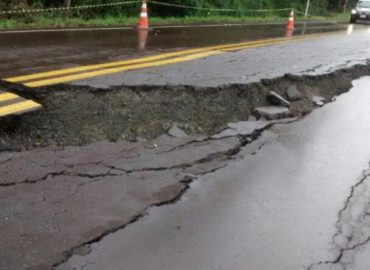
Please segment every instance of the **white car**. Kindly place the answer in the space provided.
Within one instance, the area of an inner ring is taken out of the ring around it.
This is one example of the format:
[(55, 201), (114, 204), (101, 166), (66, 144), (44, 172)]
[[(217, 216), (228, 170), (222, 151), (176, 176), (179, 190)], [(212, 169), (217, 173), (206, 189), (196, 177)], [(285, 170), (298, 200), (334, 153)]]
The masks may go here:
[(370, 20), (370, 0), (359, 0), (355, 8), (351, 10), (351, 17), (350, 22), (352, 23), (356, 23), (357, 20)]

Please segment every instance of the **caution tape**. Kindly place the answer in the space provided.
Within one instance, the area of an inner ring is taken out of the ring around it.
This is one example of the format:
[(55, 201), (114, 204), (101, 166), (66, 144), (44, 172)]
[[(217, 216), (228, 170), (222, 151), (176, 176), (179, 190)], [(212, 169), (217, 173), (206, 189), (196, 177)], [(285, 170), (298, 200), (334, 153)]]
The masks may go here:
[(150, 3), (164, 6), (175, 7), (180, 8), (197, 10), (208, 11), (228, 12), (262, 12), (281, 11), (290, 11), (294, 9), (292, 8), (272, 9), (246, 9), (248, 10), (242, 9), (230, 9), (212, 8), (200, 7), (177, 4), (174, 4), (162, 2), (154, 0), (148, 0), (148, 3)]
[(26, 13), (36, 13), (51, 12), (60, 11), (77, 10), (88, 9), (104, 7), (108, 7), (124, 5), (128, 5), (137, 3), (141, 3), (141, 1), (139, 0), (135, 0), (133, 1), (126, 1), (107, 3), (104, 4), (86, 5), (77, 6), (67, 7), (47, 8), (43, 9), (20, 9), (14, 10), (0, 11), (0, 15), (23, 14)]
[[(104, 7), (108, 7), (134, 4), (143, 2), (140, 0), (133, 0), (131, 1), (124, 1), (108, 3), (103, 4), (85, 5), (76, 6), (68, 7), (44, 8), (36, 9), (18, 9), (12, 10), (0, 11), (0, 15), (22, 14), (27, 13), (35, 13), (52, 12), (74, 10), (79, 10), (97, 8)], [(157, 5), (188, 9), (215, 12), (258, 12), (263, 13), (263, 12), (286, 11), (290, 11), (294, 9), (292, 8), (270, 9), (236, 9), (220, 8), (202, 7), (185, 5), (168, 3), (154, 0), (147, 0), (148, 3)]]
[[(342, 25), (342, 24), (335, 21), (331, 21), (318, 16), (313, 15), (311, 14), (307, 14), (307, 18), (309, 18), (315, 20), (321, 21), (325, 23), (336, 25)], [(300, 10), (296, 10), (294, 11), (298, 14), (300, 14), (304, 16), (306, 15), (305, 12), (299, 11)]]

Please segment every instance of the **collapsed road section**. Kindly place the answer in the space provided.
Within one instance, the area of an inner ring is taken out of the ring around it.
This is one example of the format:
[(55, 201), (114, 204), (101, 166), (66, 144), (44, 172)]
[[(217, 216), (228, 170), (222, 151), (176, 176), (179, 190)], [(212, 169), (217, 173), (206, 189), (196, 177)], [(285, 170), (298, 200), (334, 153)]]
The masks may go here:
[[(13, 116), (1, 120), (0, 133), (1, 146), (0, 163), (0, 200), (1, 204), (0, 229), (0, 270), (27, 269), (48, 270), (76, 254), (85, 255), (90, 252), (90, 245), (140, 219), (154, 206), (160, 206), (177, 202), (195, 179), (220, 170), (246, 156), (253, 157), (266, 146), (269, 138), (260, 137), (263, 131), (272, 126), (276, 121), (289, 123), (309, 113), (317, 106), (350, 89), (352, 80), (370, 73), (370, 66), (357, 66), (326, 75), (297, 77), (288, 75), (282, 78), (246, 85), (231, 85), (215, 88), (197, 88), (188, 86), (164, 87), (133, 87), (117, 86), (107, 90), (65, 85), (41, 88), (31, 92), (18, 85), (0, 83), (7, 90), (37, 101), (43, 105), (44, 109), (29, 115)], [(291, 117), (286, 120), (274, 120), (276, 115), (280, 117)], [(254, 119), (251, 114), (271, 120)]]
[[(180, 201), (175, 204), (152, 208), (149, 214), (136, 222), (85, 247), (88, 254), (75, 254), (66, 262), (58, 266), (58, 270), (140, 269), (145, 270), (181, 269), (286, 270), (369, 270), (370, 226), (369, 211), (370, 207), (369, 174), (370, 146), (368, 142), (370, 131), (368, 122), (370, 93), (368, 89), (370, 77), (354, 81), (351, 91), (338, 97), (335, 101), (312, 113), (303, 119), (289, 124), (277, 124), (262, 133), (254, 142), (242, 148), (233, 161), (229, 161), (226, 166), (212, 173), (198, 176)], [(250, 150), (256, 147), (260, 148), (253, 155)]]
[[(368, 172), (370, 156), (368, 116), (370, 112), (368, 88), (370, 77), (355, 80), (350, 92), (338, 97), (336, 101), (312, 113), (303, 119), (289, 124), (277, 124), (262, 133), (260, 137), (239, 152), (236, 160), (229, 161), (227, 166), (214, 172), (199, 176), (179, 202), (151, 209), (150, 213), (138, 221), (87, 246), (88, 254), (75, 254), (66, 262), (58, 266), (58, 270), (140, 269), (144, 270), (181, 269), (235, 269), (294, 270), (298, 269), (313, 270), (367, 270), (369, 265), (369, 231), (370, 225), (368, 214), (370, 208)], [(258, 151), (251, 155), (251, 148), (258, 146)]]
[[(189, 134), (199, 133), (208, 134), (216, 133), (225, 128), (227, 123), (246, 120), (248, 116), (254, 113), (256, 107), (271, 105), (271, 101), (275, 105), (289, 106), (289, 116), (301, 116), (307, 114), (315, 107), (312, 98), (322, 97), (327, 100), (336, 95), (350, 90), (352, 80), (370, 73), (370, 67), (362, 64), (349, 69), (343, 69), (330, 74), (315, 76), (296, 76), (288, 75), (284, 77), (245, 85), (236, 84), (205, 88), (189, 86), (116, 86), (109, 89), (100, 89), (83, 86), (61, 85), (38, 88), (31, 91), (20, 85), (14, 85), (3, 82), (2, 87), (27, 98), (34, 99), (43, 105), (44, 109), (31, 115), (0, 119), (0, 149), (23, 150), (51, 146), (79, 146), (102, 140), (116, 141), (120, 139), (134, 141), (139, 138), (152, 139), (166, 132), (175, 124)], [(303, 95), (297, 98), (291, 97), (293, 103), (289, 105), (272, 100), (268, 101), (265, 97), (272, 91), (288, 99), (288, 88), (293, 88), (292, 95), (298, 90)]]

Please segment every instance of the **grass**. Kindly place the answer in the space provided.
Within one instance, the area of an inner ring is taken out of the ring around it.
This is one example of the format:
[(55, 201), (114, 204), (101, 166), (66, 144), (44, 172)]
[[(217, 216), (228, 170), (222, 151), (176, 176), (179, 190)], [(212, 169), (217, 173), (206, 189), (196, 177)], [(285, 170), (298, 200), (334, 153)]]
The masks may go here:
[(320, 20), (325, 20), (342, 23), (349, 22), (350, 18), (350, 13), (332, 13), (327, 16), (312, 16), (309, 18)]
[[(25, 19), (6, 19), (0, 20), (0, 30), (25, 29), (57, 28), (74, 27), (94, 27), (98, 26), (102, 27), (123, 26), (134, 26), (137, 22), (138, 18), (134, 17), (116, 16), (109, 16), (96, 18), (87, 20), (75, 17), (49, 16), (36, 16)], [(276, 22), (284, 22), (288, 18), (274, 15), (270, 15), (265, 17), (260, 17), (242, 16), (238, 17), (224, 16), (200, 16), (178, 17), (169, 17), (165, 18), (155, 17), (150, 17), (150, 21), (151, 25), (168, 25), (189, 24), (212, 23), (253, 23)], [(342, 22), (347, 22), (349, 19), (349, 14), (345, 13), (336, 13), (329, 16), (314, 16), (310, 18), (316, 20)]]

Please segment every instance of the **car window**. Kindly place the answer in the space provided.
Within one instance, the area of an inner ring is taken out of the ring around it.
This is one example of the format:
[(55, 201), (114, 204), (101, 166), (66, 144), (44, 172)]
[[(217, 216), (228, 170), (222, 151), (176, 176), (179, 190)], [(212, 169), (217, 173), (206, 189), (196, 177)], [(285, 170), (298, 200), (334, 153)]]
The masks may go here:
[(358, 7), (363, 8), (370, 8), (370, 1), (359, 1), (358, 3)]

